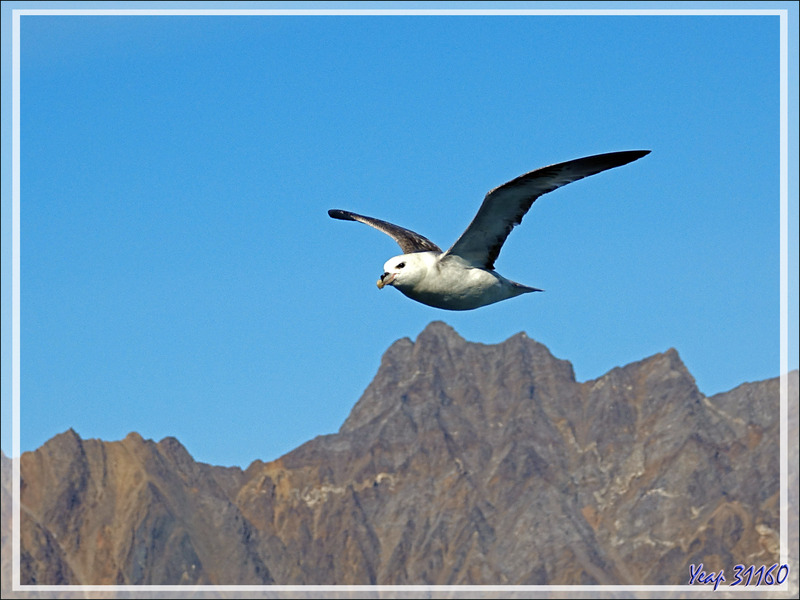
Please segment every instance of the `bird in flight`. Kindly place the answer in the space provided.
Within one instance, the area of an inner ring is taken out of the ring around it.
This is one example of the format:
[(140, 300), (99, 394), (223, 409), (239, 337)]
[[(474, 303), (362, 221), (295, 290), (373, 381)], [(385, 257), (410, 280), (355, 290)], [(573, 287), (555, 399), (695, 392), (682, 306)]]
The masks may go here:
[(494, 270), (494, 264), (509, 233), (519, 223), (537, 198), (562, 186), (603, 171), (630, 163), (648, 154), (650, 150), (635, 150), (601, 154), (577, 159), (541, 168), (522, 175), (488, 192), (474, 218), (465, 231), (446, 252), (426, 238), (412, 231), (381, 220), (338, 209), (328, 210), (329, 216), (335, 219), (361, 222), (387, 234), (397, 242), (404, 254), (389, 259), (384, 266), (384, 271), (377, 283), (379, 290), (390, 284), (411, 299), (436, 308), (451, 310), (470, 310), (528, 293), (542, 290), (517, 283), (502, 276)]

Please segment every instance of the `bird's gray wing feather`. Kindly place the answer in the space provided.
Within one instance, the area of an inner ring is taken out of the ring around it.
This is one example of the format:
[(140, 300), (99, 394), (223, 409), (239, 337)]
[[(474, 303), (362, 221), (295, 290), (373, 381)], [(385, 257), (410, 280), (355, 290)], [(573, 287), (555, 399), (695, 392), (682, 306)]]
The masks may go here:
[(622, 151), (586, 157), (541, 168), (522, 175), (490, 191), (485, 198), (472, 222), (444, 256), (455, 255), (478, 267), (492, 270), (502, 246), (512, 229), (519, 223), (538, 197), (567, 184), (612, 168), (624, 165), (645, 156), (651, 151)]
[(412, 231), (390, 223), (374, 218), (361, 215), (343, 210), (333, 209), (328, 211), (329, 216), (335, 219), (361, 222), (374, 228), (390, 236), (398, 243), (404, 254), (427, 251), (443, 252), (438, 246), (426, 238)]

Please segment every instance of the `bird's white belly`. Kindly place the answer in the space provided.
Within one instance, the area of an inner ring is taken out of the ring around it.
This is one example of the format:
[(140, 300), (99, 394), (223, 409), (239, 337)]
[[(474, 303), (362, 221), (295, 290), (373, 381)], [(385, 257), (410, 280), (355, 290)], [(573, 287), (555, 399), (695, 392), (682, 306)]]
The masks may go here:
[(402, 293), (415, 300), (433, 307), (452, 310), (469, 310), (499, 301), (517, 295), (516, 290), (503, 278), (495, 273), (481, 269), (473, 268), (451, 268), (432, 273), (410, 289), (399, 288)]

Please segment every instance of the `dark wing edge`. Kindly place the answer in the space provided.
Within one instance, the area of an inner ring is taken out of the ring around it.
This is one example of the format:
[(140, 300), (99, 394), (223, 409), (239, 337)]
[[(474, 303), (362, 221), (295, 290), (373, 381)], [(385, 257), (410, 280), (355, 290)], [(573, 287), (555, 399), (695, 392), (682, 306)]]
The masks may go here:
[(472, 222), (444, 256), (456, 255), (490, 270), (494, 269), (494, 264), (505, 241), (514, 227), (519, 224), (537, 198), (567, 184), (609, 169), (625, 165), (649, 154), (651, 150), (633, 150), (594, 155), (544, 167), (522, 175), (488, 192)]
[(404, 254), (428, 251), (432, 251), (440, 253), (443, 252), (438, 246), (426, 238), (412, 231), (382, 220), (338, 209), (332, 209), (328, 211), (329, 217), (340, 220), (354, 221), (366, 224), (390, 236), (397, 242)]

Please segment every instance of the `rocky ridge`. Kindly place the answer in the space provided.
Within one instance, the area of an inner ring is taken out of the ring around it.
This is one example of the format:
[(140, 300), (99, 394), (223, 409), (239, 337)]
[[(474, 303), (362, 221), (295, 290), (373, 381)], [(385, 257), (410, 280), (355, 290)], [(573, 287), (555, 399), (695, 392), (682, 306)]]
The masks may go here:
[[(673, 349), (614, 370), (595, 380), (576, 383), (571, 365), (521, 333), (498, 345), (469, 344), (444, 323), (432, 323), (415, 340), (401, 339), (387, 349), (378, 372), (338, 433), (315, 438), (270, 464), (256, 461), (245, 470), (196, 463), (178, 441), (170, 437), (156, 443), (133, 433), (117, 443), (83, 439), (70, 430), (21, 457), (22, 544), (21, 577), (26, 583), (139, 584), (682, 584), (688, 579), (689, 565), (702, 562), (708, 570), (778, 562), (779, 496), (778, 484), (779, 379), (750, 383), (707, 399)], [(790, 375), (791, 397), (797, 398), (797, 372)]]

